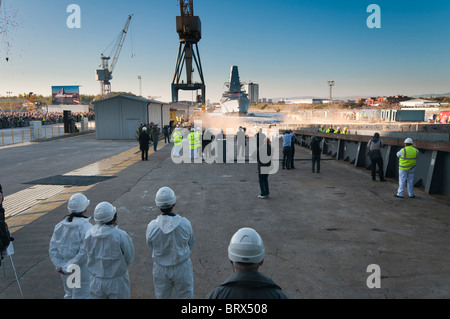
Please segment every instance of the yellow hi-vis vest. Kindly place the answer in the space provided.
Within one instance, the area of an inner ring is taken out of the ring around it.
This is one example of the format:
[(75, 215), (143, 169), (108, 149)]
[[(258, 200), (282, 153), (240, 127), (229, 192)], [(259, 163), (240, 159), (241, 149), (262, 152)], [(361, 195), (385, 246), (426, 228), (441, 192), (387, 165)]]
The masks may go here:
[(409, 170), (415, 167), (416, 165), (416, 161), (418, 153), (418, 150), (412, 146), (406, 146), (406, 147), (402, 149), (402, 154), (399, 158), (399, 169), (402, 170)]
[(182, 137), (183, 137), (181, 133), (177, 130), (175, 130), (173, 134), (174, 140), (174, 145), (176, 146), (180, 146), (182, 142)]
[(200, 148), (202, 145), (201, 140), (202, 142), (202, 137), (201, 139), (202, 133), (199, 131), (197, 131), (193, 134), (195, 134), (195, 140), (194, 144), (195, 148)]
[(192, 132), (190, 134), (189, 132), (188, 138), (191, 151), (192, 150), (196, 149), (195, 148), (195, 134), (196, 133)]

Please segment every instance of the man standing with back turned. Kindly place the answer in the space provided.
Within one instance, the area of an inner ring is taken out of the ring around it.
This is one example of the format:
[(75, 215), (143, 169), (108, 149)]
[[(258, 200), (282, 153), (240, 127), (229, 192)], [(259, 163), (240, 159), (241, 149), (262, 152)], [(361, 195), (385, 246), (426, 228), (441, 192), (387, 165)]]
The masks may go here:
[(410, 198), (415, 198), (414, 191), (414, 178), (417, 158), (419, 151), (412, 146), (413, 142), (412, 138), (408, 138), (404, 141), (405, 147), (398, 152), (397, 155), (399, 159), (399, 187), (397, 193), (393, 196), (400, 198), (404, 198), (405, 183), (407, 183), (408, 194)]
[(189, 220), (173, 212), (176, 202), (176, 196), (172, 189), (168, 187), (163, 187), (157, 191), (155, 199), (156, 206), (160, 209), (161, 213), (157, 218), (149, 223), (146, 232), (146, 240), (148, 247), (152, 252), (152, 258), (154, 262), (153, 269), (153, 278), (155, 293), (157, 299), (170, 299), (174, 290), (176, 299), (193, 299), (194, 287), (193, 270), (191, 260), (191, 254), (194, 242), (194, 237), (192, 227)]
[(284, 135), (282, 136), (283, 144), (283, 152), (282, 169), (286, 169), (285, 168), (289, 170), (291, 167), (291, 159), (292, 147), (291, 149), (292, 141), (293, 134), (292, 132), (291, 134), (289, 130), (286, 130)]
[(213, 289), (207, 296), (208, 299), (289, 299), (275, 282), (258, 271), (259, 267), (263, 264), (265, 253), (264, 243), (261, 237), (254, 229), (245, 227), (238, 230), (231, 239), (228, 248), (228, 256), (234, 270), (234, 274), (228, 278), (225, 282)]

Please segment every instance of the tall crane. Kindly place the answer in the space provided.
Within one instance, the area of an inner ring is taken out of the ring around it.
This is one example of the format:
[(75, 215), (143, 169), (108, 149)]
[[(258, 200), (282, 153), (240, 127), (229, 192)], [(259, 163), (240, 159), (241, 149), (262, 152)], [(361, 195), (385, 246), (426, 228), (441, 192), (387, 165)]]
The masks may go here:
[(96, 69), (96, 80), (100, 81), (102, 98), (106, 97), (107, 95), (111, 93), (111, 85), (110, 81), (112, 78), (112, 74), (114, 69), (116, 65), (128, 31), (131, 20), (133, 15), (129, 15), (125, 25), (120, 34), (116, 43), (116, 49), (112, 61), (110, 65), (109, 64), (110, 56), (105, 56), (102, 52), (101, 57), (101, 69)]
[[(178, 90), (189, 90), (193, 91), (197, 90), (201, 90), (201, 101), (204, 105), (206, 102), (206, 98), (205, 93), (206, 89), (200, 57), (197, 43), (201, 40), (201, 22), (199, 17), (194, 15), (193, 4), (193, 0), (179, 0), (181, 15), (176, 17), (176, 24), (177, 32), (179, 35), (179, 48), (175, 72), (172, 83), (172, 102), (178, 102)], [(201, 83), (192, 83), (192, 76), (194, 71), (193, 66), (194, 61), (197, 68)], [(184, 66), (186, 69), (186, 82), (180, 82)]]

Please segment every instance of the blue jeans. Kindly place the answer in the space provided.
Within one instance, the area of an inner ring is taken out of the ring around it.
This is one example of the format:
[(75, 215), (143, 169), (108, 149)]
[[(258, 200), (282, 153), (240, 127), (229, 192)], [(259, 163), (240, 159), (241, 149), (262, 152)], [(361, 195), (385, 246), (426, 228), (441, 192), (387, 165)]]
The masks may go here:
[(159, 140), (157, 137), (155, 140), (154, 138), (154, 151), (157, 151), (157, 147)]
[(399, 170), (399, 187), (397, 192), (397, 196), (404, 197), (405, 185), (406, 183), (407, 185), (407, 189), (409, 197), (415, 196), (414, 195), (414, 186), (415, 166), (414, 168), (404, 171), (406, 170)]

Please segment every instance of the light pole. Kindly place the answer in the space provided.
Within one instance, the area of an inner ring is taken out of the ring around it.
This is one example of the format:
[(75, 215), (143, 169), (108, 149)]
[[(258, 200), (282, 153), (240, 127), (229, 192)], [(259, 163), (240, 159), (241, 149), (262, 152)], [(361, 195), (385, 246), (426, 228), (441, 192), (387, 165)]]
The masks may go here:
[(10, 108), (11, 115), (13, 114), (12, 110), (11, 97), (12, 92), (8, 91), (9, 92), (6, 92), (8, 96), (9, 100)]
[(141, 76), (140, 75), (138, 76), (139, 82), (140, 92), (140, 96), (142, 96), (142, 89), (141, 80)]
[(332, 88), (335, 84), (335, 81), (328, 81), (328, 85), (330, 86), (330, 110), (332, 107)]

